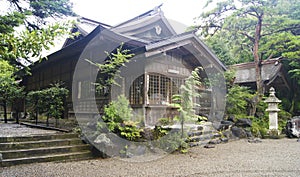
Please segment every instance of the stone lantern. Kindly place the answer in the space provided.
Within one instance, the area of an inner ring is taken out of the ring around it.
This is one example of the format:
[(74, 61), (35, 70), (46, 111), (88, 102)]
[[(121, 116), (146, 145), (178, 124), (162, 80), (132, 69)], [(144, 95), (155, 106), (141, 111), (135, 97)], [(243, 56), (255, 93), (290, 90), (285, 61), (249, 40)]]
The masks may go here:
[(282, 102), (275, 96), (275, 90), (272, 86), (269, 91), (269, 96), (264, 102), (268, 103), (268, 109), (267, 107), (266, 111), (269, 112), (269, 130), (275, 129), (278, 130), (278, 112), (281, 110), (278, 107), (278, 103)]

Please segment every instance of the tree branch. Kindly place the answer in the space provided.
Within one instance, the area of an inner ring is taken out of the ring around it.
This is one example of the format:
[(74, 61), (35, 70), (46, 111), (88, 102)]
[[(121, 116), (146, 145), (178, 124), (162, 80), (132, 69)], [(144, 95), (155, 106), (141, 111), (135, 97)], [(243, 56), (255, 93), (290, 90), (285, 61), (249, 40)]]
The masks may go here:
[(246, 36), (250, 41), (254, 43), (255, 39), (251, 36), (245, 32), (239, 32), (240, 34)]
[(261, 35), (262, 37), (265, 36), (271, 35), (275, 33), (281, 33), (279, 32), (289, 31), (297, 29), (300, 29), (300, 25), (299, 27), (298, 25), (294, 27), (290, 27), (277, 30), (273, 31), (269, 33), (266, 33)]

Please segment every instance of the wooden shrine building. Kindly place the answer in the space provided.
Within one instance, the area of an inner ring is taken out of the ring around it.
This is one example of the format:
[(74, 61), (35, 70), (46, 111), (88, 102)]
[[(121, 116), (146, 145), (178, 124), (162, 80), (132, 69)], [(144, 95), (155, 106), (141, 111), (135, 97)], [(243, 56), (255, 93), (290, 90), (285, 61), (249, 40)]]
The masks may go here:
[[(81, 18), (73, 31), (79, 31), (81, 35), (74, 39), (67, 39), (62, 49), (48, 56), (47, 60), (34, 64), (31, 68), (32, 75), (24, 78), (22, 83), (26, 86), (27, 91), (41, 89), (49, 86), (49, 84), (60, 81), (63, 82), (65, 87), (70, 90), (70, 95), (66, 101), (66, 116), (80, 115), (87, 113), (101, 113), (102, 107), (111, 100), (114, 100), (118, 95), (123, 94), (128, 98), (132, 107), (136, 113), (141, 116), (146, 125), (154, 125), (160, 117), (174, 117), (174, 108), (170, 107), (170, 103), (172, 103), (172, 95), (177, 94), (180, 86), (184, 81), (196, 67), (203, 67), (203, 72), (199, 73), (203, 79), (208, 77), (209, 73), (216, 73), (225, 71), (225, 67), (218, 59), (198, 37), (194, 32), (187, 32), (178, 35), (158, 7), (134, 18), (115, 26), (111, 26), (85, 18)], [(122, 45), (123, 49), (127, 49), (134, 55), (126, 65), (120, 69), (121, 78), (116, 79), (120, 86), (114, 86), (101, 90), (95, 90), (95, 85), (93, 84), (98, 76), (98, 68), (90, 64), (86, 59), (95, 62), (102, 63), (108, 58), (105, 52), (112, 53)], [(209, 110), (212, 106), (217, 110), (219, 106), (211, 101), (219, 99), (218, 103), (224, 101), (221, 97), (215, 97), (211, 93), (211, 88), (203, 87), (199, 88), (204, 93), (200, 101), (202, 108), (199, 113), (202, 111), (210, 115)]]
[[(291, 84), (287, 72), (284, 68), (283, 64), (280, 62), (280, 58), (272, 58), (274, 59), (263, 60), (261, 64), (262, 70), (262, 77), (263, 87), (264, 93), (268, 93), (268, 92), (271, 87), (275, 88), (275, 89), (279, 95), (280, 98), (289, 97), (289, 93), (291, 90)], [(253, 62), (248, 62), (246, 63), (236, 64), (231, 66), (236, 72), (236, 74), (235, 83), (244, 86), (251, 88), (252, 90), (256, 90), (256, 80), (255, 63)]]

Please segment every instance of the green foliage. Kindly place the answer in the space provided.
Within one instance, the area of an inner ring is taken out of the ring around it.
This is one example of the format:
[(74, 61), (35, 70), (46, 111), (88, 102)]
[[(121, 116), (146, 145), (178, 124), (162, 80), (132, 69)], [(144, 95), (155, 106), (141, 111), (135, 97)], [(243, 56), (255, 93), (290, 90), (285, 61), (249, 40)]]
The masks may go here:
[(200, 105), (196, 103), (195, 98), (200, 97), (200, 95), (197, 89), (201, 83), (200, 80), (200, 76), (199, 78), (198, 72), (200, 68), (196, 68), (187, 79), (186, 79), (184, 84), (180, 86), (180, 94), (174, 95), (172, 99), (173, 99), (174, 104), (172, 104), (172, 106), (177, 107), (180, 114), (179, 118), (181, 122), (184, 122), (188, 120), (197, 120), (199, 116), (195, 114), (195, 108), (200, 106)]
[(226, 98), (226, 113), (229, 115), (239, 115), (237, 114), (244, 115), (248, 115), (249, 101), (250, 100), (252, 99), (253, 95), (250, 90), (249, 88), (241, 86), (235, 85), (230, 88), (229, 89)]
[(186, 153), (188, 150), (188, 143), (185, 142), (185, 138), (183, 138), (180, 132), (169, 132), (169, 133), (164, 136), (163, 136), (156, 141), (155, 142), (157, 147), (158, 147), (164, 150), (164, 151), (169, 152), (179, 151), (183, 153)]
[(39, 113), (44, 113), (46, 114), (49, 119), (49, 117), (53, 117), (58, 120), (61, 116), (64, 109), (64, 102), (67, 96), (69, 91), (65, 88), (63, 88), (60, 84), (56, 83), (56, 84), (51, 85), (51, 87), (44, 89), (36, 91), (30, 91), (27, 95), (27, 99), (28, 101), (31, 105), (33, 110)]
[(3, 60), (0, 59), (0, 77), (6, 77), (4, 76), (13, 77), (14, 71), (13, 65), (12, 67), (7, 61)]
[(249, 62), (253, 60), (253, 59), (251, 51), (247, 51), (251, 44), (245, 43), (245, 39), (238, 39), (242, 37), (237, 37), (233, 38), (230, 32), (225, 31), (221, 31), (217, 33), (204, 39), (205, 42), (210, 48), (217, 56), (220, 60), (220, 61), (226, 65), (231, 65), (244, 62)]
[(71, 4), (69, 0), (37, 0), (33, 1), (17, 0), (4, 0), (4, 2), (2, 2), (10, 5), (10, 10), (11, 11), (7, 10), (8, 13), (12, 11), (12, 21), (8, 20), (12, 26), (12, 27), (16, 27), (20, 25), (21, 24), (25, 24), (28, 29), (33, 30), (38, 29), (46, 23), (49, 19), (50, 18), (60, 19), (64, 17), (70, 16), (74, 16), (75, 14), (72, 10), (72, 2)]
[(46, 90), (47, 95), (46, 100), (48, 97), (48, 103), (50, 107), (49, 110), (49, 114), (52, 118), (53, 117), (57, 119), (60, 118), (62, 113), (64, 109), (64, 101), (67, 96), (69, 91), (65, 88), (62, 88), (61, 85), (57, 84), (55, 84), (50, 87), (50, 88)]
[(227, 89), (231, 88), (234, 84), (235, 79), (236, 75), (236, 71), (233, 69), (228, 69), (228, 70), (224, 72), (224, 76), (226, 83), (226, 85)]
[(138, 128), (138, 123), (136, 122), (131, 121), (132, 113), (132, 109), (133, 108), (129, 107), (129, 102), (125, 96), (126, 95), (120, 95), (116, 101), (112, 101), (108, 106), (105, 106), (104, 110), (104, 114), (102, 117), (103, 122), (98, 122), (97, 126), (99, 131), (103, 131), (105, 128), (104, 123), (106, 123), (108, 129), (113, 132), (118, 134), (123, 137), (129, 140), (134, 141), (138, 140), (141, 136), (142, 129)]
[(22, 24), (24, 20), (26, 17), (26, 15), (18, 12), (10, 12), (5, 15), (1, 15), (0, 18), (0, 33), (3, 34), (8, 34), (14, 32), (14, 27), (17, 27)]
[(158, 120), (159, 124), (160, 125), (165, 126), (174, 124), (173, 120), (170, 118), (161, 118)]
[(278, 113), (278, 129), (281, 133), (284, 129), (285, 131), (286, 125), (288, 120), (292, 118), (292, 114), (288, 112), (281, 108), (281, 106), (279, 106), (280, 110)]
[(82, 134), (82, 130), (80, 126), (75, 126), (77, 127), (72, 128), (72, 132), (76, 134), (81, 135)]
[[(299, 39), (300, 33), (300, 4), (298, 0), (247, 0), (222, 0), (218, 1), (208, 1), (207, 9), (198, 17), (199, 25), (194, 27), (200, 30), (201, 35), (216, 54), (224, 63), (228, 65), (245, 62), (255, 61), (258, 101), (263, 93), (262, 84), (262, 80), (260, 76), (261, 67), (260, 62), (263, 60), (278, 57), (282, 57), (290, 64), (288, 70), (292, 77), (298, 84), (293, 86), (291, 95), (298, 95), (298, 89), (300, 82), (300, 55), (299, 51), (300, 47)], [(298, 102), (299, 98), (295, 96), (293, 102)]]
[(0, 102), (4, 109), (4, 117), (6, 124), (7, 122), (7, 107), (8, 105), (13, 103), (17, 98), (22, 98), (24, 94), (23, 92), (24, 88), (19, 86), (18, 82), (17, 82), (15, 77), (13, 74), (14, 68), (10, 65), (9, 65), (7, 61), (4, 61), (0, 59)]
[(0, 59), (8, 61), (16, 69), (23, 69), (27, 72), (29, 71), (28, 64), (31, 64), (33, 58), (40, 59), (42, 50), (49, 50), (50, 46), (54, 46), (54, 38), (68, 34), (72, 23), (68, 22), (59, 23), (55, 23), (48, 25), (47, 18), (52, 17), (58, 17), (60, 18), (65, 16), (74, 15), (71, 9), (71, 5), (68, 0), (55, 0), (57, 1), (43, 0), (30, 1), (20, 0), (16, 1), (8, 0), (1, 1), (10, 5), (9, 10), (4, 11), (3, 15), (0, 15)]
[(266, 110), (268, 106), (268, 103), (264, 102), (263, 100), (268, 99), (266, 98), (268, 97), (263, 97), (263, 99), (262, 101), (259, 102), (256, 108), (257, 109), (256, 113), (256, 117), (260, 118), (267, 117)]
[(251, 131), (253, 136), (264, 138), (267, 136), (268, 128), (269, 127), (268, 118), (259, 118), (254, 117), (254, 118), (250, 120), (252, 120), (252, 124)]
[(124, 121), (119, 128), (120, 134), (122, 136), (131, 141), (137, 141), (140, 137), (141, 139), (141, 135), (142, 129), (138, 128), (137, 122), (129, 121)]
[(283, 32), (275, 36), (270, 36), (266, 41), (262, 47), (261, 51), (266, 51), (266, 56), (281, 57), (282, 57), (287, 61), (289, 66), (288, 69), (290, 74), (292, 78), (296, 79), (299, 83), (300, 84), (300, 54), (300, 33), (296, 35), (291, 32)]
[[(29, 5), (30, 5), (31, 8), (30, 8), (32, 15), (33, 15), (40, 18), (41, 19), (45, 19), (49, 17), (52, 17), (61, 18), (62, 15), (67, 16), (71, 16), (75, 15), (73, 11), (72, 13), (72, 2), (71, 4), (69, 0), (55, 0), (57, 1), (49, 0), (44, 0), (40, 1), (30, 1)], [(23, 10), (26, 11), (26, 9)]]
[(41, 51), (45, 49), (49, 51), (50, 46), (54, 46), (54, 41), (58, 36), (62, 36), (69, 33), (70, 24), (68, 22), (61, 24), (57, 23), (53, 25), (51, 25), (46, 28), (31, 31), (27, 30), (24, 30), (20, 32), (6, 34), (4, 33), (0, 33), (0, 38), (2, 39), (0, 43), (0, 59), (8, 61), (15, 67), (24, 67), (27, 69), (29, 69), (25, 66), (32, 62), (31, 59), (34, 58), (42, 59)]
[(104, 114), (102, 118), (104, 121), (108, 122), (112, 122), (121, 123), (124, 121), (128, 121), (131, 119), (132, 115), (132, 109), (129, 105), (129, 102), (125, 95), (121, 95), (116, 99), (118, 100), (110, 102), (110, 104), (104, 108)]
[(118, 49), (117, 47), (116, 53), (112, 53), (110, 54), (106, 52), (105, 52), (108, 58), (105, 62), (104, 64), (98, 63), (96, 63), (88, 59), (86, 59), (86, 61), (95, 66), (99, 68), (99, 72), (100, 77), (98, 77), (96, 83), (95, 83), (97, 87), (95, 88), (98, 90), (102, 90), (103, 88), (107, 88), (111, 86), (112, 84), (116, 84), (115, 79), (116, 77), (120, 77), (119, 73), (119, 69), (121, 66), (125, 66), (125, 63), (128, 63), (130, 58), (134, 56), (134, 54), (129, 54), (130, 50), (123, 49), (123, 43)]
[(164, 128), (161, 126), (155, 126), (153, 130), (153, 139), (156, 140), (161, 139), (159, 138), (163, 137), (169, 133), (170, 129), (168, 128)]
[(177, 107), (178, 111), (180, 114), (178, 117), (181, 125), (182, 135), (183, 137), (183, 127), (185, 122), (191, 120), (196, 121), (194, 122), (199, 121), (206, 120), (206, 118), (201, 116), (197, 115), (194, 109), (201, 106), (195, 101), (197, 97), (201, 97), (197, 89), (201, 84), (200, 77), (198, 74), (200, 69), (203, 69), (201, 68), (195, 68), (195, 69), (187, 79), (186, 79), (184, 84), (180, 86), (180, 93), (176, 95), (173, 95), (172, 100), (173, 103), (172, 106)]

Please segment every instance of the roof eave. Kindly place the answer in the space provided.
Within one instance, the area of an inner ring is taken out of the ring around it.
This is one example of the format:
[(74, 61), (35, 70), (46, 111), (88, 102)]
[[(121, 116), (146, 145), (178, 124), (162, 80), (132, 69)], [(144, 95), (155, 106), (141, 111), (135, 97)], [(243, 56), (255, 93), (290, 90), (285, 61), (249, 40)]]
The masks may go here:
[[(149, 52), (146, 55), (150, 56), (156, 54), (164, 52), (167, 50), (170, 50), (171, 48), (167, 48), (165, 47), (173, 44), (172, 48), (175, 48), (182, 46), (185, 43), (181, 42), (187, 40), (192, 40), (201, 46), (205, 51), (204, 51), (208, 56), (209, 58), (213, 59), (213, 62), (218, 65), (219, 65), (222, 70), (224, 71), (228, 70), (227, 69), (223, 63), (219, 61), (219, 60), (210, 50), (194, 33), (195, 32), (188, 32), (181, 34), (162, 41), (147, 45), (146, 46), (146, 52)], [(199, 49), (195, 47), (198, 51)]]

